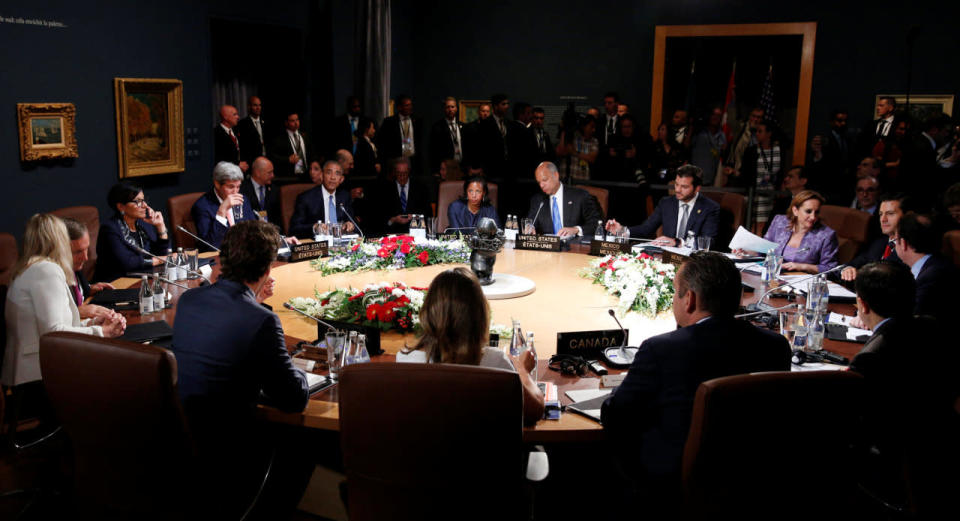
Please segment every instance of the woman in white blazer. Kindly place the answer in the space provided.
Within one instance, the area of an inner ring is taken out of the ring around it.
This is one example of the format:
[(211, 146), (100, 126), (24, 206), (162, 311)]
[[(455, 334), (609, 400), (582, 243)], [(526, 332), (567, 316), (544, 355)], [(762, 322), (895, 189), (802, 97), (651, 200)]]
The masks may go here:
[(39, 356), (39, 339), (45, 333), (57, 331), (69, 331), (114, 338), (124, 333), (125, 321), (121, 315), (115, 315), (106, 319), (102, 317), (82, 321), (71, 293), (71, 287), (76, 284), (67, 230), (62, 220), (51, 214), (36, 214), (28, 221), (24, 235), (23, 255), (12, 271), (12, 281), (7, 294), (5, 317), (7, 328), (7, 342), (0, 379), (4, 385), (12, 386), (41, 380)]

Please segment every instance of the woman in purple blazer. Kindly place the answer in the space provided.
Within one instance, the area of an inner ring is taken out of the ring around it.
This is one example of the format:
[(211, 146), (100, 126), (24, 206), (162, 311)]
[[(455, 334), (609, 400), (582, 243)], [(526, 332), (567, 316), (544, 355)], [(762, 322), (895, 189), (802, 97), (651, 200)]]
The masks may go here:
[(785, 215), (775, 216), (764, 238), (778, 244), (774, 252), (784, 258), (782, 269), (786, 271), (801, 271), (811, 273), (817, 273), (831, 269), (837, 265), (838, 242), (835, 231), (820, 222), (819, 213), (824, 199), (819, 193), (806, 189), (794, 197)]

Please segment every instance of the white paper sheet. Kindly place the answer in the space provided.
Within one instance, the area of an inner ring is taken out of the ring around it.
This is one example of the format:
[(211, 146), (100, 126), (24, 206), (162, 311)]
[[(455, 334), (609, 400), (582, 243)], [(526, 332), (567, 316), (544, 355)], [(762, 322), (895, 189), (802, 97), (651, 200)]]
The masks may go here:
[(571, 390), (565, 391), (565, 395), (574, 403), (592, 399), (602, 396), (610, 394), (613, 389), (604, 389), (593, 389)]
[(762, 254), (766, 254), (767, 252), (776, 248), (777, 244), (771, 241), (762, 238), (748, 231), (740, 225), (729, 245), (730, 250), (739, 249), (756, 252)]

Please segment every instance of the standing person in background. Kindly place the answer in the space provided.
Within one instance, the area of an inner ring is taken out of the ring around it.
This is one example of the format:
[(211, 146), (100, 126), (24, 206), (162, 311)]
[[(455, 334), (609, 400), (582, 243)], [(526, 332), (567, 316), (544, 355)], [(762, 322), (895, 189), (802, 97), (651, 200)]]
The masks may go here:
[(214, 161), (219, 162), (224, 161), (232, 163), (239, 166), (244, 173), (248, 168), (248, 163), (242, 159), (240, 139), (235, 130), (239, 120), (239, 115), (237, 109), (230, 105), (224, 105), (219, 109), (220, 122), (214, 129)]
[(424, 132), (420, 118), (413, 114), (414, 108), (412, 98), (404, 93), (396, 97), (396, 115), (385, 118), (380, 126), (377, 136), (377, 146), (382, 162), (396, 158), (405, 158), (411, 165), (412, 171), (416, 176), (423, 171), (421, 162), (425, 152), (423, 146)]
[(722, 167), (722, 159), (726, 154), (726, 137), (721, 127), (723, 111), (720, 107), (714, 107), (708, 115), (706, 125), (695, 131), (691, 143), (691, 156), (690, 163), (701, 168), (703, 172), (703, 186), (713, 186), (717, 177), (717, 173)]
[(267, 154), (265, 143), (268, 143), (266, 124), (262, 117), (262, 103), (259, 97), (251, 96), (248, 100), (248, 115), (239, 121), (235, 129), (240, 141), (240, 156), (241, 160), (252, 166), (253, 161), (257, 158)]
[(563, 177), (571, 182), (591, 180), (591, 173), (599, 155), (599, 148), (598, 141), (595, 136), (596, 128), (596, 119), (588, 115), (580, 120), (576, 134), (571, 139), (565, 134), (558, 145), (556, 151), (558, 158), (570, 157), (570, 161), (561, 163), (569, 165), (563, 173)]
[(744, 154), (741, 169), (730, 181), (729, 185), (755, 189), (753, 201), (754, 209), (754, 221), (752, 225), (754, 233), (760, 234), (770, 219), (772, 214), (774, 196), (772, 192), (778, 187), (782, 179), (783, 160), (790, 157), (782, 148), (779, 141), (775, 137), (777, 131), (775, 125), (770, 122), (761, 122), (756, 127), (757, 146), (749, 147)]
[(300, 131), (300, 119), (297, 112), (289, 112), (284, 121), (285, 131), (274, 139), (269, 151), (269, 157), (273, 163), (278, 176), (287, 178), (295, 176), (300, 179), (307, 179), (310, 161), (315, 160), (312, 141)]

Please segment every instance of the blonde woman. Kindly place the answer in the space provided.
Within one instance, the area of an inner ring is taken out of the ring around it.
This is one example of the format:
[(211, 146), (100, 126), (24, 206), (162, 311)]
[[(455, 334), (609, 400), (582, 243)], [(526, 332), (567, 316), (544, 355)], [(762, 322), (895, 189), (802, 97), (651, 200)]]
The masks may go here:
[(120, 336), (125, 328), (125, 320), (118, 314), (81, 321), (76, 304), (71, 294), (71, 287), (75, 282), (70, 244), (66, 227), (61, 219), (51, 214), (36, 214), (28, 221), (23, 240), (23, 255), (13, 269), (12, 280), (7, 296), (5, 314), (7, 329), (7, 343), (0, 380), (5, 385), (12, 386), (41, 380), (39, 357), (39, 339), (45, 332), (68, 331), (106, 337)]

